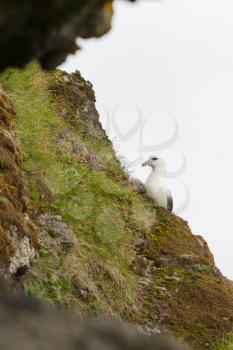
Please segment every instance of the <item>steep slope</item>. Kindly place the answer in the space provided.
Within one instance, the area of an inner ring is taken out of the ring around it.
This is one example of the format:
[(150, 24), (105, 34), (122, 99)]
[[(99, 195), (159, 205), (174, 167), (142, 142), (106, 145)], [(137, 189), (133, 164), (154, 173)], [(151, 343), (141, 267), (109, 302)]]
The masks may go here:
[[(30, 246), (38, 252), (39, 256), (28, 270), (30, 263), (19, 265), (14, 273), (24, 277), (24, 284), (29, 294), (69, 307), (84, 317), (111, 316), (132, 321), (148, 333), (163, 331), (172, 333), (197, 349), (210, 348), (233, 328), (233, 288), (229, 281), (223, 277), (215, 266), (213, 257), (202, 237), (193, 235), (185, 221), (160, 208), (156, 208), (144, 195), (137, 194), (129, 184), (128, 176), (116, 158), (111, 144), (101, 126), (95, 106), (95, 98), (91, 84), (83, 79), (79, 72), (69, 75), (60, 71), (53, 73), (43, 73), (37, 64), (30, 64), (23, 72), (15, 69), (8, 70), (1, 75), (1, 84), (14, 103), (16, 114), (6, 94), (1, 91), (2, 101), (1, 127), (5, 133), (9, 127), (5, 122), (4, 116), (10, 108), (13, 134), (18, 129), (22, 146), (23, 162), (19, 159), (14, 165), (27, 197), (24, 202), (16, 191), (10, 195), (4, 194), (15, 210), (11, 217), (21, 217), (30, 227), (23, 230), (23, 237), (29, 237)], [(13, 275), (9, 269), (10, 259), (16, 251), (9, 252), (7, 261), (2, 248), (1, 263), (7, 273)], [(3, 191), (12, 181), (5, 174), (5, 168), (1, 165), (0, 172), (4, 178)], [(2, 237), (7, 240), (10, 225), (7, 221), (2, 230)], [(8, 211), (4, 199), (0, 204), (2, 218)], [(15, 236), (19, 241), (22, 234), (20, 230)], [(0, 153), (6, 152), (5, 144)]]

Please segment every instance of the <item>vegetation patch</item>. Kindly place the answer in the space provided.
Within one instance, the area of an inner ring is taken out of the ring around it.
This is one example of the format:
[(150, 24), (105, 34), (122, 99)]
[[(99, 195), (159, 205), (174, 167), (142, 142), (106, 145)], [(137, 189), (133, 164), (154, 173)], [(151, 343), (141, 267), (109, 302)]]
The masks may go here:
[[(0, 165), (0, 218), (9, 219), (13, 216), (22, 234), (33, 232), (40, 243), (39, 257), (27, 274), (25, 282), (29, 295), (36, 296), (55, 304), (63, 305), (74, 310), (83, 317), (110, 316), (128, 320), (142, 326), (147, 333), (152, 333), (158, 329), (171, 332), (197, 349), (210, 348), (233, 329), (233, 306), (232, 285), (216, 269), (213, 257), (202, 237), (193, 235), (185, 221), (164, 209), (155, 206), (143, 195), (136, 194), (130, 185), (127, 172), (116, 157), (111, 144), (101, 126), (95, 106), (95, 97), (91, 85), (82, 78), (79, 72), (69, 75), (63, 72), (44, 73), (36, 63), (32, 63), (23, 70), (10, 69), (1, 74), (0, 81), (14, 103), (16, 114), (8, 118), (11, 108), (4, 94), (0, 104), (0, 113), (5, 112), (0, 120), (6, 130), (18, 126), (22, 148), (21, 153), (18, 141), (11, 142), (3, 135), (0, 144), (3, 156)], [(39, 223), (38, 216), (47, 214), (61, 218), (63, 224), (67, 223), (72, 234), (70, 246), (65, 248)], [(11, 253), (11, 247), (1, 225), (0, 236), (2, 254), (6, 252), (5, 260)], [(24, 210), (30, 220), (25, 220)], [(31, 219), (36, 226), (30, 226)]]
[(212, 349), (214, 350), (233, 350), (233, 335), (231, 334), (227, 335), (229, 336), (224, 337), (224, 339), (217, 345)]
[[(5, 72), (1, 77), (1, 82), (13, 100), (16, 110), (24, 157), (22, 167), (25, 182), (30, 190), (30, 216), (35, 219), (38, 214), (45, 212), (61, 213), (64, 221), (69, 224), (76, 236), (75, 247), (67, 253), (59, 254), (55, 251), (45, 254), (41, 253), (39, 259), (31, 270), (27, 280), (29, 293), (50, 301), (68, 305), (84, 315), (115, 314), (123, 313), (135, 303), (136, 287), (136, 279), (131, 267), (134, 252), (131, 243), (133, 239), (132, 228), (133, 222), (130, 218), (132, 203), (139, 200), (129, 186), (121, 186), (119, 180), (126, 179), (126, 174), (115, 157), (111, 144), (100, 127), (94, 105), (94, 96), (91, 87), (77, 74), (69, 84), (60, 71), (53, 75), (43, 73), (37, 64), (30, 64), (24, 71), (12, 69)], [(78, 156), (79, 144), (98, 155), (100, 167), (96, 169)], [(81, 289), (87, 290), (88, 298), (79, 297), (82, 293), (77, 291), (78, 284)], [(104, 171), (111, 160), (112, 165), (108, 171)], [(88, 123), (86, 113), (90, 119)], [(93, 118), (89, 117), (93, 112)]]

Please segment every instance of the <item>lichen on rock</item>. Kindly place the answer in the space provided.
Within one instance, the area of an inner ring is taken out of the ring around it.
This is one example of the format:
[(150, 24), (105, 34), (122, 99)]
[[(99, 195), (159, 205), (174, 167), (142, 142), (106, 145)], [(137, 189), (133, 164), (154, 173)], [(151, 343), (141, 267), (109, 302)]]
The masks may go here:
[(28, 237), (24, 237), (20, 240), (18, 240), (16, 235), (17, 229), (13, 227), (12, 232), (14, 232), (14, 237), (9, 238), (10, 242), (11, 242), (14, 249), (14, 254), (10, 259), (10, 263), (9, 268), (8, 270), (10, 274), (16, 274), (19, 269), (24, 268), (28, 269), (31, 265), (36, 256), (36, 254), (35, 250), (31, 245)]

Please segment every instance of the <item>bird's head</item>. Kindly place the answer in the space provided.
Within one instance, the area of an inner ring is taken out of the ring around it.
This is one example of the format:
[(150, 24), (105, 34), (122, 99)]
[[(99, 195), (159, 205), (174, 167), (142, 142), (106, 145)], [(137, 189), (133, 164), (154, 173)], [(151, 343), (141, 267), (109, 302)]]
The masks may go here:
[(148, 160), (143, 163), (142, 164), (143, 168), (145, 166), (149, 166), (153, 169), (165, 171), (166, 170), (166, 166), (165, 161), (157, 156), (151, 156)]

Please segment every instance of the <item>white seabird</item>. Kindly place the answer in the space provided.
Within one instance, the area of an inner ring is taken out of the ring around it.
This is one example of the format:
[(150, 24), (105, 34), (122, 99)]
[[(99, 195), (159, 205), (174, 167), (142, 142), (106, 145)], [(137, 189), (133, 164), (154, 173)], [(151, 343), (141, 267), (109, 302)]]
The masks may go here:
[(166, 174), (166, 165), (164, 160), (155, 156), (151, 156), (147, 161), (142, 164), (142, 166), (149, 166), (152, 168), (152, 172), (148, 177), (145, 183), (145, 187), (147, 195), (158, 205), (167, 209), (172, 212), (173, 208), (173, 199), (170, 191), (167, 185), (165, 180)]

